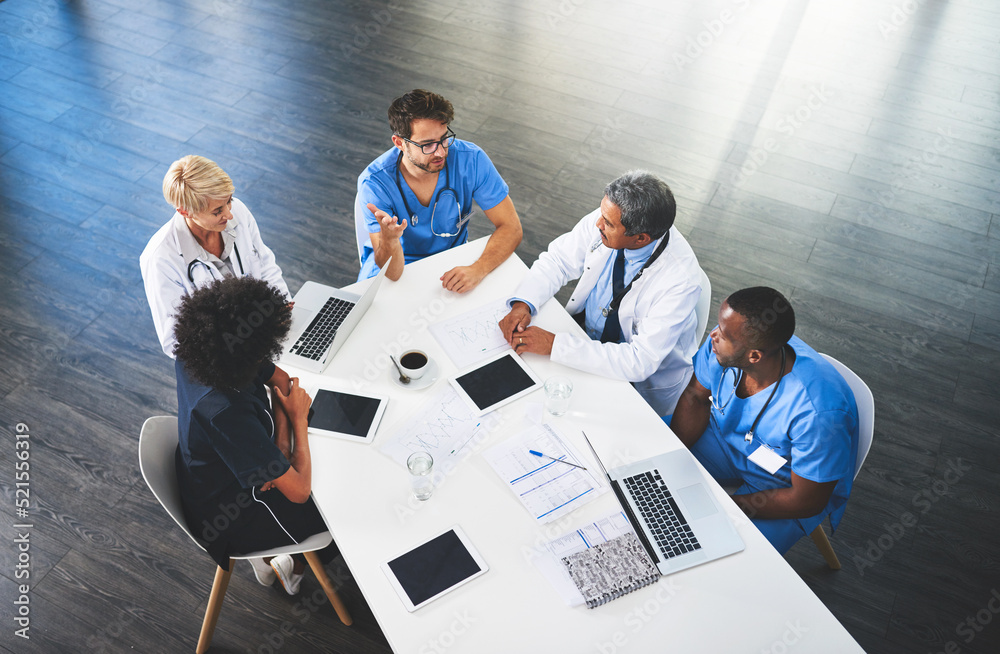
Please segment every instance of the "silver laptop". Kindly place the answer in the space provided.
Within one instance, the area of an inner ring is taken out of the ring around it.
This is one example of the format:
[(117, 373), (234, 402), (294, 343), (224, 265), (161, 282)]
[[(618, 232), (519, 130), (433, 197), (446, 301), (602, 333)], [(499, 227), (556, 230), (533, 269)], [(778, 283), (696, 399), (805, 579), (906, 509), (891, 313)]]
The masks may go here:
[(606, 471), (585, 433), (591, 451), (605, 475), (644, 547), (661, 573), (666, 575), (744, 550), (745, 545), (724, 511), (708, 488), (691, 454), (686, 450), (677, 450)]
[(322, 373), (351, 334), (372, 303), (389, 265), (388, 260), (361, 296), (357, 294), (309, 281), (305, 283), (295, 296), (292, 312), (292, 325), (280, 362), (311, 372)]

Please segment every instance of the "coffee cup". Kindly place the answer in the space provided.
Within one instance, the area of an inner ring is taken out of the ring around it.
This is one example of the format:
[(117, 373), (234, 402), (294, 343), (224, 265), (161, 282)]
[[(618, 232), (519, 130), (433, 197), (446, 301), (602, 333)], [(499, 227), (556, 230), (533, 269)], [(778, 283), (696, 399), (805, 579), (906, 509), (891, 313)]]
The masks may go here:
[(424, 375), (428, 367), (430, 361), (426, 353), (420, 350), (413, 349), (402, 353), (399, 358), (399, 362), (403, 372), (412, 379), (419, 379)]

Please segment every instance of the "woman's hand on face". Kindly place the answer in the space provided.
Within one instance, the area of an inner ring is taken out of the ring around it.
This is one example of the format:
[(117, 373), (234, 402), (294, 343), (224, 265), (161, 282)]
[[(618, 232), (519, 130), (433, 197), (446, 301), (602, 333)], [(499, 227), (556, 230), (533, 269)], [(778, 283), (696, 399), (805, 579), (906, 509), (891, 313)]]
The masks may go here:
[(296, 376), (290, 379), (290, 391), (287, 395), (283, 393), (282, 389), (277, 386), (274, 387), (274, 393), (277, 398), (280, 405), (292, 420), (306, 417), (312, 400), (308, 394), (299, 384), (299, 380)]

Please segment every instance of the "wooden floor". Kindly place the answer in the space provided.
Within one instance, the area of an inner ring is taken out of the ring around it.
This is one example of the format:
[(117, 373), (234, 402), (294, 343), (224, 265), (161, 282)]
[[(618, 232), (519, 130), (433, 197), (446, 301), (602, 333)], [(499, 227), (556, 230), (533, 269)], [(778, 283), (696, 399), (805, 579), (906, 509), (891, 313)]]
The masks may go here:
[[(176, 410), (172, 365), (159, 350), (138, 272), (137, 257), (151, 234), (172, 214), (159, 189), (170, 162), (188, 153), (206, 154), (230, 173), (294, 290), (309, 278), (338, 285), (354, 281), (357, 265), (351, 215), (357, 173), (390, 144), (384, 112), (391, 98), (415, 86), (440, 91), (456, 104), (455, 132), (483, 146), (508, 182), (526, 231), (518, 254), (528, 262), (600, 200), (605, 183), (632, 167), (650, 168), (673, 185), (680, 209), (678, 223), (714, 283), (713, 306), (735, 288), (772, 284), (792, 298), (804, 340), (848, 364), (871, 385), (877, 406), (875, 442), (834, 542), (845, 568), (831, 573), (807, 539), (795, 546), (786, 559), (868, 652), (1000, 652), (1000, 401), (1000, 7), (985, 0), (885, 0), (833, 2), (522, 0), (267, 1), (263, 0), (7, 0), (0, 3), (0, 410), (4, 427), (0, 543), (0, 649), (11, 652), (176, 652), (193, 650), (212, 578), (213, 564), (183, 537), (148, 492), (138, 469), (135, 443), (144, 418)], [(355, 627), (341, 627), (330, 608), (303, 601), (320, 588), (310, 577), (299, 599), (256, 585), (246, 565), (236, 570), (214, 641), (216, 652), (387, 652), (387, 643), (341, 562)], [(29, 523), (30, 641), (16, 637), (18, 537)], [(15, 424), (30, 433), (30, 504), (27, 518), (15, 517)]]

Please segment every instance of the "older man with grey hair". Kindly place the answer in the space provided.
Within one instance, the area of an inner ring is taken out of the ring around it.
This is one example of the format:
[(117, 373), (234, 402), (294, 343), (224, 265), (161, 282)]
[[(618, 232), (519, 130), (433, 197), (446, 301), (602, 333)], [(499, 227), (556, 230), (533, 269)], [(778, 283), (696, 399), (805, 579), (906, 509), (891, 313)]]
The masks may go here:
[[(608, 184), (600, 208), (584, 217), (571, 231), (555, 239), (536, 261), (508, 304), (511, 310), (500, 322), (502, 333), (517, 353), (531, 352), (550, 356), (553, 361), (587, 372), (629, 381), (660, 416), (671, 414), (692, 373), (692, 357), (699, 347), (695, 309), (700, 297), (701, 270), (692, 248), (673, 225), (677, 206), (668, 185), (646, 171), (631, 171)], [(553, 333), (529, 324), (540, 306), (572, 279), (580, 279), (566, 307), (587, 333)]]

